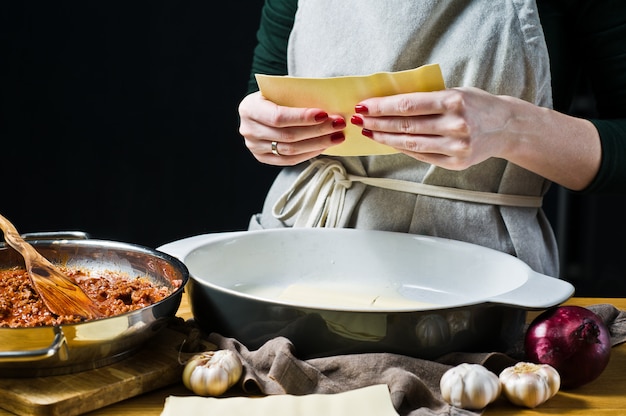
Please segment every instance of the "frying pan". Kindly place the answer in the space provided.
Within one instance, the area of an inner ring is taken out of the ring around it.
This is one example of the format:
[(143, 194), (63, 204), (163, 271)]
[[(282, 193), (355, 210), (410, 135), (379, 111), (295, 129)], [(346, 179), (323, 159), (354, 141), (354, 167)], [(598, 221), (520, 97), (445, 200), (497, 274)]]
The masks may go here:
[[(47, 236), (39, 240), (28, 241), (53, 264), (96, 271), (111, 271), (125, 273), (131, 277), (142, 275), (159, 285), (164, 285), (172, 289), (172, 293), (160, 302), (140, 309), (116, 316), (74, 324), (28, 328), (0, 328), (0, 377), (30, 377), (65, 374), (92, 369), (113, 363), (130, 356), (167, 324), (177, 311), (184, 289), (189, 277), (187, 268), (180, 260), (160, 251), (137, 245), (121, 242), (91, 239), (57, 239)], [(22, 257), (12, 248), (2, 245), (0, 249), (0, 269), (24, 265)]]

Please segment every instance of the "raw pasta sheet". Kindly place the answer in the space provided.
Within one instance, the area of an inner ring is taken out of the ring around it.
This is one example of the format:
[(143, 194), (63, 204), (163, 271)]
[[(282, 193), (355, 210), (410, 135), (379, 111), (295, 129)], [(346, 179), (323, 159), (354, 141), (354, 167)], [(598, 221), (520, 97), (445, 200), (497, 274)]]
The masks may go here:
[(410, 70), (394, 72), (381, 72), (363, 76), (350, 76), (319, 78), (311, 78), (255, 74), (256, 79), (263, 96), (280, 105), (296, 107), (313, 107), (320, 108), (332, 114), (340, 114), (349, 122), (345, 129), (346, 141), (327, 150), (324, 154), (339, 156), (357, 156), (398, 153), (395, 149), (364, 137), (361, 133), (361, 128), (349, 123), (355, 105), (367, 98), (414, 92), (426, 92), (442, 90), (446, 88), (439, 64), (429, 64)]
[(388, 388), (384, 383), (336, 394), (314, 394), (298, 396), (292, 395), (276, 395), (260, 397), (235, 397), (221, 398), (190, 396), (189, 397), (169, 396), (166, 400), (162, 416), (194, 416), (198, 415), (259, 416), (344, 416), (348, 415), (371, 416), (399, 416), (392, 404)]

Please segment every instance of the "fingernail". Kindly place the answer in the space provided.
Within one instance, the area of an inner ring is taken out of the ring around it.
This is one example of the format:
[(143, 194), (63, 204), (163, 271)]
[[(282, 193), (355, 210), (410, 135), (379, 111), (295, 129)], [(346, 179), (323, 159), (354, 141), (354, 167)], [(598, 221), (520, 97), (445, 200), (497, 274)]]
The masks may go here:
[(338, 119), (336, 119), (332, 121), (332, 127), (335, 128), (345, 128), (346, 126), (345, 120), (342, 118)]
[(315, 115), (315, 121), (319, 121), (318, 122), (326, 120), (328, 118), (328, 114), (325, 112), (320, 112)]
[(345, 136), (343, 132), (335, 132), (337, 133), (333, 133), (330, 137), (332, 142), (337, 143), (343, 142), (345, 140)]
[(352, 124), (359, 126), (362, 126), (363, 124), (363, 120), (360, 116), (354, 115), (353, 115), (350, 120)]
[(373, 132), (371, 130), (367, 129), (362, 129), (362, 135), (363, 135), (369, 138), (373, 138)]
[(355, 112), (358, 113), (363, 114), (367, 114), (369, 110), (368, 109), (366, 106), (362, 105), (358, 104), (360, 105), (355, 105)]

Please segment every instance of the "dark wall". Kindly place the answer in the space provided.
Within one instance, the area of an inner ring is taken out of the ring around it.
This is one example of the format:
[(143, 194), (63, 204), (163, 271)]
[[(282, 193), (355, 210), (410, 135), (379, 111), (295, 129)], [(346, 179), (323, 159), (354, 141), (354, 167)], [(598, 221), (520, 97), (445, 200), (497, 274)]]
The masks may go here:
[(626, 214), (626, 197), (611, 195), (582, 196), (574, 194), (563, 193), (564, 197), (561, 217), (555, 219), (555, 224), (561, 221), (564, 225), (559, 231), (560, 246), (562, 258), (562, 276), (575, 285), (577, 294), (587, 296), (626, 297), (626, 237), (626, 222), (624, 218)]
[(260, 209), (265, 192), (276, 170), (258, 163), (246, 150), (238, 131), (237, 106), (246, 89), (262, 0), (239, 2), (177, 1), (127, 2), (30, 2), (12, 1), (0, 3), (0, 36), (2, 56), (0, 131), (3, 164), (0, 194), (0, 212), (11, 220), (21, 232), (56, 230), (83, 230), (95, 237), (127, 241), (154, 247), (193, 234), (246, 228), (250, 214)]
[[(14, 222), (20, 232), (77, 230), (89, 232), (93, 237), (130, 242), (153, 247), (188, 236), (217, 231), (245, 229), (251, 214), (258, 211), (277, 168), (261, 165), (248, 153), (238, 132), (237, 105), (245, 91), (262, 0), (239, 2), (179, 1), (121, 2), (27, 2), (15, 0), (0, 2), (0, 132), (2, 164), (0, 183), (0, 212)], [(626, 224), (623, 220), (626, 204), (623, 197), (580, 197), (554, 188), (545, 206), (558, 234), (563, 260), (563, 277), (576, 283), (578, 295), (603, 295), (626, 296)]]

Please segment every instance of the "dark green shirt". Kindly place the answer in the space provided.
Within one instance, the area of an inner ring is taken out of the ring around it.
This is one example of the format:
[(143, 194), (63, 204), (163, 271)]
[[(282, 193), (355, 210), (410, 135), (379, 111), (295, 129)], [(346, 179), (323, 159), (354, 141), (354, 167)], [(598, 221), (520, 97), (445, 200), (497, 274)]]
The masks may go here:
[[(626, 194), (626, 0), (536, 0), (550, 56), (552, 79), (554, 108), (564, 113), (582, 115), (590, 119), (599, 131), (603, 151), (601, 167), (595, 179), (582, 193), (605, 193)], [(297, 0), (266, 0), (262, 12), (260, 27), (257, 33), (258, 44), (255, 48), (249, 85), (249, 92), (258, 90), (254, 77), (255, 73), (278, 75), (287, 74), (287, 45), (297, 7)], [(594, 101), (589, 109), (583, 111), (573, 107), (574, 99), (581, 91), (588, 92)]]

